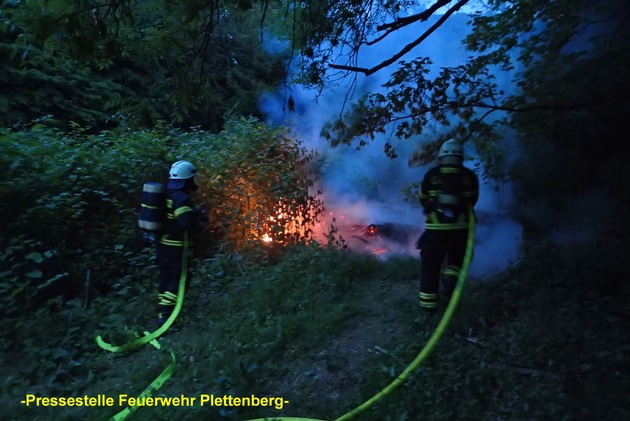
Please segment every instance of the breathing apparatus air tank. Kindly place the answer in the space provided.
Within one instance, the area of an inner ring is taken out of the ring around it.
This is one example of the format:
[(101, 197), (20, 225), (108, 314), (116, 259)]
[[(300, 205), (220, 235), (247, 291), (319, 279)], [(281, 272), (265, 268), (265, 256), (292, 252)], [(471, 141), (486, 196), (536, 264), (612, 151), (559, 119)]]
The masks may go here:
[(166, 208), (166, 199), (165, 186), (157, 182), (148, 182), (144, 184), (141, 200), (141, 206), (138, 224), (143, 231), (143, 238), (150, 243), (156, 242), (156, 237), (162, 229), (165, 220)]

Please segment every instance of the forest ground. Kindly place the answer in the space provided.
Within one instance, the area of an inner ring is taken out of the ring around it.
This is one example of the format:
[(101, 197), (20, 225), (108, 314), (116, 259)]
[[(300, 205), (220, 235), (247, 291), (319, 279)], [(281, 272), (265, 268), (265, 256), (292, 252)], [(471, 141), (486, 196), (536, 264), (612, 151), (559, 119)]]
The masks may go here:
[[(272, 264), (247, 264), (235, 255), (196, 260), (184, 310), (174, 326), (159, 340), (164, 349), (172, 349), (178, 361), (173, 376), (153, 396), (274, 396), (289, 400), (282, 408), (198, 406), (138, 409), (131, 419), (174, 419), (246, 420), (261, 417), (286, 416), (336, 419), (379, 392), (413, 360), (433, 332), (443, 312), (431, 316), (421, 312), (417, 302), (419, 260), (410, 258), (379, 260), (329, 249), (295, 248)], [(362, 420), (447, 419), (627, 419), (630, 414), (630, 330), (630, 288), (626, 282), (630, 241), (624, 233), (604, 234), (587, 245), (560, 247), (547, 241), (533, 246), (506, 271), (490, 279), (469, 279), (460, 305), (446, 333), (427, 360), (404, 385), (357, 417)], [(124, 408), (116, 406), (96, 408), (26, 407), (19, 403), (28, 392), (42, 396), (137, 396), (169, 363), (169, 354), (147, 345), (126, 354), (111, 354), (95, 346), (94, 337), (99, 333), (116, 344), (127, 340), (153, 320), (151, 281), (94, 299), (85, 309), (80, 298), (25, 322), (30, 329), (15, 336), (3, 352), (5, 373), (2, 385), (2, 407), (10, 419), (107, 419)]]

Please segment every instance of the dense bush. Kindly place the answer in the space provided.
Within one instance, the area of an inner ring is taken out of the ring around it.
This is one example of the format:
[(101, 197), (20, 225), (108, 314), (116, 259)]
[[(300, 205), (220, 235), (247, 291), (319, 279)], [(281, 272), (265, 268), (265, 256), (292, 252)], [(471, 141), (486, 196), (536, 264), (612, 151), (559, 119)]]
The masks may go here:
[(42, 268), (25, 274), (15, 261), (5, 257), (1, 263), (3, 272), (8, 274), (4, 286), (13, 290), (12, 298), (22, 301), (21, 295), (29, 293), (25, 290), (11, 289), (11, 284), (19, 285), (28, 282), (35, 285), (39, 291), (42, 284), (53, 278), (59, 283), (51, 291), (72, 296), (78, 293), (80, 280), (89, 269), (94, 273), (94, 286), (99, 288), (112, 283), (111, 279), (121, 274), (115, 261), (120, 250), (132, 247), (134, 237), (135, 211), (133, 204), (139, 192), (139, 181), (155, 167), (160, 148), (154, 138), (138, 132), (133, 142), (107, 133), (97, 136), (83, 135), (79, 127), (74, 133), (64, 134), (48, 127), (43, 121), (23, 130), (0, 129), (0, 135), (4, 147), (0, 156), (0, 167), (6, 177), (0, 190), (1, 211), (5, 218), (0, 237), (0, 249), (15, 260), (19, 249), (30, 265), (37, 262)]
[[(264, 251), (285, 243), (310, 239), (309, 225), (318, 212), (319, 202), (308, 191), (309, 183), (305, 169), (309, 157), (286, 132), (268, 128), (254, 120), (232, 120), (225, 131), (217, 135), (199, 130), (183, 133), (168, 129), (145, 131), (113, 130), (94, 135), (77, 126), (73, 132), (63, 133), (48, 126), (49, 119), (42, 119), (25, 129), (0, 129), (0, 139), (4, 145), (0, 157), (0, 169), (7, 178), (0, 187), (0, 212), (6, 217), (0, 237), (0, 251), (5, 250), (0, 269), (4, 275), (2, 289), (13, 292), (7, 299), (20, 301), (24, 307), (45, 284), (60, 283), (58, 290), (50, 289), (55, 293), (64, 292), (68, 298), (82, 291), (87, 271), (91, 272), (91, 287), (101, 292), (107, 291), (136, 267), (133, 260), (142, 247), (138, 240), (136, 225), (137, 209), (143, 182), (151, 180), (166, 183), (168, 166), (177, 159), (189, 159), (200, 167), (202, 187), (196, 201), (209, 209), (210, 224), (200, 245), (202, 255), (219, 246), (231, 250), (266, 246)], [(263, 244), (263, 236), (271, 244)]]

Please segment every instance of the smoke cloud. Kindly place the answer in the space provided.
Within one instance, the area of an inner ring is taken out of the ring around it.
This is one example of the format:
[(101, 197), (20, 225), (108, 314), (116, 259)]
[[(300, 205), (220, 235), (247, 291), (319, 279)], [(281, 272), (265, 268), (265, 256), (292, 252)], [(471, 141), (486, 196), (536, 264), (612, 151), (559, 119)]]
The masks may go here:
[[(419, 202), (405, 200), (402, 190), (413, 182), (419, 182), (429, 167), (409, 167), (408, 162), (415, 148), (438, 135), (439, 128), (429, 128), (424, 135), (405, 140), (395, 139), (389, 132), (359, 149), (354, 145), (342, 145), (332, 148), (320, 134), (323, 126), (332, 119), (340, 117), (349, 86), (332, 87), (319, 94), (297, 85), (288, 88), (295, 103), (295, 113), (285, 113), (286, 90), (263, 96), (260, 100), (260, 108), (269, 123), (291, 125), (306, 148), (316, 151), (321, 160), (321, 180), (317, 188), (323, 191), (323, 199), (327, 212), (327, 218), (322, 224), (326, 229), (334, 218), (341, 234), (354, 251), (371, 253), (386, 257), (399, 254), (420, 257), (414, 245), (424, 228), (422, 209)], [(475, 277), (486, 277), (506, 268), (509, 262), (518, 258), (518, 247), (521, 237), (521, 227), (508, 216), (512, 202), (508, 184), (498, 189), (492, 184), (482, 184), (477, 208), (478, 220), (474, 258), (470, 273)], [(413, 53), (403, 58), (408, 61), (416, 57), (412, 54), (432, 57), (436, 75), (441, 67), (459, 65), (470, 55), (460, 43), (468, 31), (465, 15), (454, 15)], [(419, 35), (415, 29), (393, 34), (383, 42), (362, 52), (358, 66), (369, 67), (387, 58)], [(358, 75), (353, 100), (366, 93), (375, 93), (384, 90), (383, 86), (397, 66), (393, 65), (369, 77)], [(386, 141), (395, 147), (398, 157), (394, 159), (387, 157), (383, 149)], [(474, 169), (476, 161), (474, 150), (468, 149), (466, 166)], [(373, 236), (368, 229), (373, 224), (379, 229)], [(498, 75), (499, 80), (508, 81), (507, 75)]]

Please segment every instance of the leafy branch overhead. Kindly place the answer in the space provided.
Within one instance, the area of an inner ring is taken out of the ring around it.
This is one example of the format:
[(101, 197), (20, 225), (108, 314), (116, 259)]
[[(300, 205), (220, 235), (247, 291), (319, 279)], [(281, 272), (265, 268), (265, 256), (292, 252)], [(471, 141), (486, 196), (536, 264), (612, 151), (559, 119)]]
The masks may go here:
[[(613, 0), (599, 2), (558, 0), (541, 2), (532, 0), (474, 2), (439, 1), (409, 17), (401, 13), (406, 8), (421, 8), (420, 2), (404, 2), (401, 6), (388, 2), (371, 2), (351, 23), (341, 14), (327, 14), (328, 32), (318, 34), (319, 50), (307, 45), (301, 79), (306, 83), (323, 87), (324, 83), (359, 74), (370, 75), (384, 71), (396, 62), (398, 67), (392, 73), (383, 93), (368, 93), (335, 121), (328, 124), (323, 133), (333, 144), (371, 141), (377, 134), (390, 133), (399, 138), (409, 138), (437, 128), (436, 142), (451, 137), (474, 141), (486, 164), (496, 161), (496, 155), (482, 152), (499, 150), (492, 146), (504, 127), (515, 127), (524, 114), (557, 113), (590, 113), (594, 109), (622, 104), (630, 97), (626, 72), (630, 58), (626, 46), (630, 9), (625, 1)], [(478, 8), (468, 19), (472, 30), (463, 41), (470, 54), (462, 64), (436, 69), (433, 57), (425, 55), (421, 45), (430, 46), (435, 32), (467, 24), (456, 12), (465, 5)], [(404, 28), (413, 29), (417, 35), (411, 42), (387, 55), (370, 68), (358, 64), (360, 58)], [(494, 76), (500, 73), (512, 79), (507, 88), (498, 84)], [(349, 8), (355, 2), (339, 2)], [(425, 155), (427, 161), (435, 157), (430, 153)], [(334, 37), (343, 41), (339, 44), (332, 41)]]
[[(470, 0), (461, 0), (440, 17), (435, 23), (412, 42), (403, 47), (400, 51), (376, 65), (370, 68), (366, 68), (354, 66), (334, 64), (330, 64), (330, 68), (352, 72), (359, 72), (368, 76), (377, 72), (392, 64), (410, 52), (424, 41), (449, 18), (452, 14), (456, 12)], [(415, 22), (425, 22), (441, 7), (451, 2), (447, 0), (439, 0), (432, 6), (421, 13), (410, 17), (397, 18), (394, 22), (377, 26), (377, 31), (384, 31), (384, 34), (374, 40), (361, 43), (370, 46), (379, 42), (389, 35)], [(352, 51), (358, 55), (359, 48), (358, 47)], [(356, 60), (355, 57), (352, 61)]]

